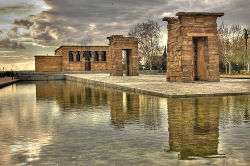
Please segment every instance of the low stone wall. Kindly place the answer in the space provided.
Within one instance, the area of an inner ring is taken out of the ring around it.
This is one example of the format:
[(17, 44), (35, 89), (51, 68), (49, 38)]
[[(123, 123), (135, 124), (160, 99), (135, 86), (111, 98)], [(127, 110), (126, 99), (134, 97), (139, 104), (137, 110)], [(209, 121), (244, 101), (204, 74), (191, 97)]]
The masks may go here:
[(140, 70), (140, 74), (154, 75), (166, 75), (166, 72), (162, 72), (164, 71), (160, 72), (157, 70)]
[(25, 72), (19, 71), (21, 72), (15, 72), (15, 78), (16, 78), (23, 81), (40, 81), (57, 80), (64, 80), (66, 79), (65, 74), (89, 74), (104, 73), (108, 73), (108, 71), (77, 71), (59, 72), (37, 72), (31, 71)]
[(65, 75), (63, 74), (19, 74), (14, 77), (20, 79), (18, 80), (27, 81), (41, 81), (56, 80), (65, 80)]
[(6, 79), (2, 78), (2, 80), (0, 77), (0, 88), (4, 87), (8, 85), (10, 85), (19, 81), (20, 80), (16, 79), (12, 80), (10, 77), (10, 79)]
[(145, 95), (151, 95), (164, 97), (166, 97), (158, 93), (155, 93), (141, 90), (141, 89), (134, 88), (122, 86), (115, 84), (104, 82), (94, 80), (83, 78), (81, 78), (69, 75), (66, 75), (66, 79), (67, 81), (71, 81), (83, 83), (89, 85), (95, 86), (99, 86), (107, 88), (110, 88), (118, 90), (131, 92), (144, 94)]
[(250, 75), (248, 75), (242, 76), (244, 75), (239, 76), (235, 76), (225, 75), (221, 75), (220, 78), (224, 78), (235, 79), (250, 79)]

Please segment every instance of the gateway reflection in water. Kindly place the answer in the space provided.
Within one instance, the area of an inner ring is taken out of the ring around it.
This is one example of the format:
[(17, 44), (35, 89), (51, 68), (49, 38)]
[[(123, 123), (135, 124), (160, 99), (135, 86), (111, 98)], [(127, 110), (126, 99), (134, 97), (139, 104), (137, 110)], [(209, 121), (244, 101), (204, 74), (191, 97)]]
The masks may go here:
[(187, 159), (192, 156), (204, 157), (218, 154), (217, 150), (219, 141), (218, 137), (219, 137), (219, 98), (196, 98), (194, 99), (169, 99), (168, 102), (169, 141), (171, 151), (175, 151), (180, 152), (180, 159)]
[(27, 163), (33, 165), (41, 164), (84, 165), (171, 165), (181, 164), (186, 165), (195, 165), (206, 164), (219, 165), (228, 164), (229, 159), (232, 165), (240, 164), (245, 165), (250, 162), (248, 157), (249, 153), (249, 116), (250, 96), (220, 97), (176, 99), (168, 99), (128, 93), (99, 87), (87, 86), (79, 83), (59, 81), (43, 82), (23, 82), (0, 89), (0, 162), (6, 165)]

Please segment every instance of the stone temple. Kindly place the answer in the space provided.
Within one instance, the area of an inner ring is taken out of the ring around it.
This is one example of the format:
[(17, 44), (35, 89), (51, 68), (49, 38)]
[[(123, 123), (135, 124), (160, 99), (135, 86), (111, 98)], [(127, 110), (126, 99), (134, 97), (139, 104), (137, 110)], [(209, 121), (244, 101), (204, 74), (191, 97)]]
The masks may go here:
[[(205, 81), (220, 81), (219, 72), (218, 34), (217, 33), (217, 18), (223, 16), (224, 13), (187, 12), (178, 12), (175, 17), (166, 17), (162, 20), (168, 22), (167, 63), (166, 81), (171, 82), (182, 82)], [(139, 70), (138, 45), (138, 39), (133, 37), (125, 37), (121, 35), (114, 35), (107, 38), (109, 41), (109, 46), (62, 46), (55, 50), (55, 56), (35, 56), (35, 68), (37, 72), (68, 71), (109, 71), (111, 76), (123, 76), (125, 71), (125, 75), (130, 76), (139, 76)]]
[(74, 71), (109, 71), (111, 76), (123, 76), (123, 69), (125, 69), (125, 75), (130, 76), (138, 76), (139, 74), (138, 46), (138, 39), (133, 37), (125, 37), (121, 35), (114, 35), (107, 38), (109, 41), (109, 46), (62, 46), (55, 50), (55, 56), (35, 56), (35, 72), (51, 72)]
[(218, 46), (217, 25), (216, 21), (218, 17), (224, 16), (224, 13), (215, 13), (193, 12), (180, 12), (175, 15), (178, 17), (166, 17), (162, 20), (168, 22), (168, 26), (167, 59), (167, 69), (166, 76), (168, 82), (182, 82), (205, 81), (220, 81), (219, 72), (219, 59)]

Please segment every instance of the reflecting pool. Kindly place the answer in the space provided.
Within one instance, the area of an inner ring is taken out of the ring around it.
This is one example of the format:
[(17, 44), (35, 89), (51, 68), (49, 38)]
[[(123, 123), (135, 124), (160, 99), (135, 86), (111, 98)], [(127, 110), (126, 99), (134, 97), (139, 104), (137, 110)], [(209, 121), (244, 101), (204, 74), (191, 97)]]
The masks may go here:
[(100, 87), (95, 87), (74, 82), (58, 81), (43, 81), (39, 82), (20, 82), (0, 89), (0, 165), (127, 165), (164, 165), (248, 165), (250, 161), (249, 155), (250, 147), (249, 141), (250, 135), (249, 113), (250, 105), (250, 96), (203, 97), (199, 98), (185, 98), (169, 99), (124, 92)]

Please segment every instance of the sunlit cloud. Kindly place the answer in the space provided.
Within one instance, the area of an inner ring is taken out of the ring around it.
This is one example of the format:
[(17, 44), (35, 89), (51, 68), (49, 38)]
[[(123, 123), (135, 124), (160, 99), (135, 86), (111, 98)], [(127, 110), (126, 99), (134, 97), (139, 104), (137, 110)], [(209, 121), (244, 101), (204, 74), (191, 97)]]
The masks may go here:
[(67, 28), (67, 29), (73, 32), (77, 32), (77, 30), (73, 27), (69, 26), (65, 28)]
[(163, 13), (162, 13), (161, 17), (170, 17), (175, 15), (175, 13), (169, 12), (165, 12)]
[(92, 23), (90, 24), (89, 25), (89, 29), (92, 30), (96, 29), (96, 24)]

